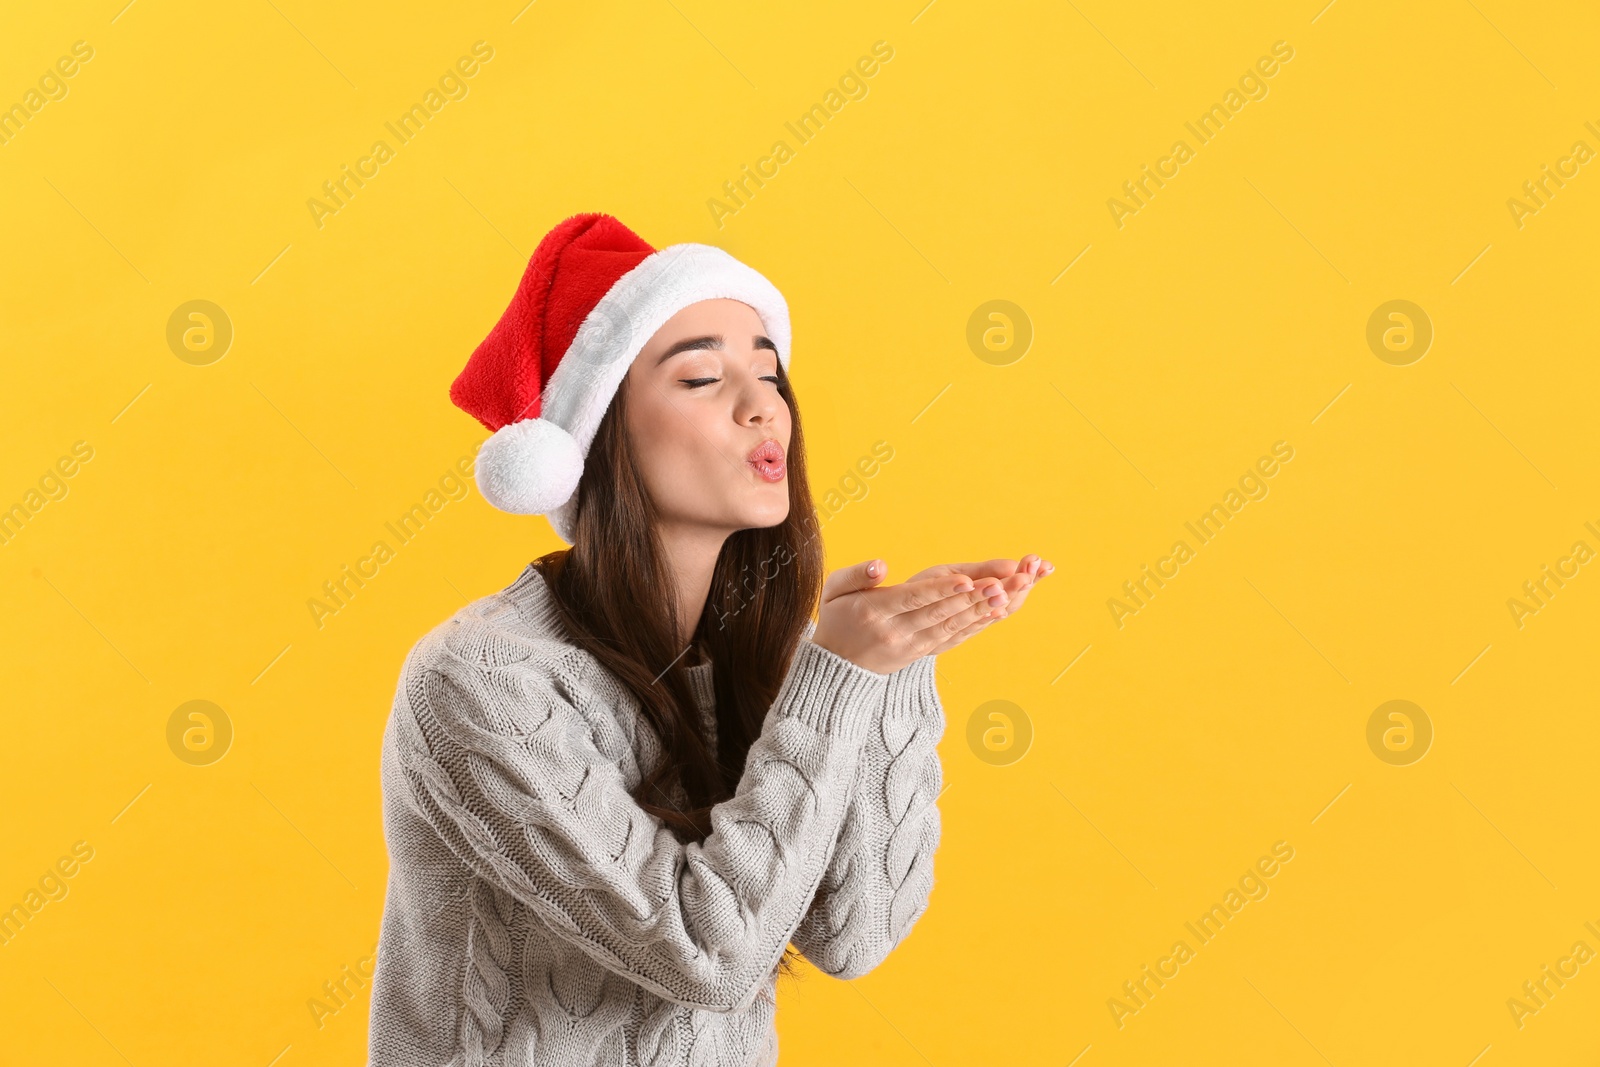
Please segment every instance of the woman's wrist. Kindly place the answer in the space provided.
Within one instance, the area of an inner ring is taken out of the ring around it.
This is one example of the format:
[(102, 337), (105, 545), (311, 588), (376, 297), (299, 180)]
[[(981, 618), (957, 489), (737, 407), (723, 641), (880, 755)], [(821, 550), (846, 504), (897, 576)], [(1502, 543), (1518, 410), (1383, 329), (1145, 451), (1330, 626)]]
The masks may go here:
[(864, 738), (875, 710), (881, 706), (889, 676), (868, 669), (806, 638), (797, 646), (789, 672), (775, 702), (775, 710), (778, 715), (803, 721), (820, 732), (856, 739)]

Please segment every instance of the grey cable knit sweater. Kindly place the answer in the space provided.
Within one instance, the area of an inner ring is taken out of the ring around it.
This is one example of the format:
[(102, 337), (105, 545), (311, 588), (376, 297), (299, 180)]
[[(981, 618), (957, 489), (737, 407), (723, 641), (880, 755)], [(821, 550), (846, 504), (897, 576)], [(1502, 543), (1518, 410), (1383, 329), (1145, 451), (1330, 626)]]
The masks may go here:
[[(868, 671), (812, 643), (809, 624), (732, 797), (712, 810), (713, 833), (687, 846), (628, 794), (663, 753), (632, 695), (588, 653), (564, 639), (544, 578), (531, 564), (509, 587), (464, 607), (418, 642), (406, 657), (381, 753), (383, 814), (390, 872), (372, 991), (369, 1067), (768, 1065), (777, 1062), (775, 965), (791, 940), (819, 969), (844, 979), (863, 975), (881, 963), (927, 908), (940, 829), (938, 743), (946, 725), (929, 655), (890, 676)], [(716, 739), (711, 664), (687, 668), (708, 740)]]

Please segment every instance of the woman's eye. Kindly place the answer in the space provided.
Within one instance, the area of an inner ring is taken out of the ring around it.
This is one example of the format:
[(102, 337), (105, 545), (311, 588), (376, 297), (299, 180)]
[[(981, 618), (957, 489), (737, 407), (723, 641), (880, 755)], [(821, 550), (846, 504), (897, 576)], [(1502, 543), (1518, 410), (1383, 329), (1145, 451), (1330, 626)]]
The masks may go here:
[[(699, 388), (721, 380), (712, 376), (707, 378), (679, 379), (679, 381), (691, 388)], [(776, 375), (764, 376), (759, 380), (769, 381), (779, 388), (783, 388), (783, 383), (780, 377)]]

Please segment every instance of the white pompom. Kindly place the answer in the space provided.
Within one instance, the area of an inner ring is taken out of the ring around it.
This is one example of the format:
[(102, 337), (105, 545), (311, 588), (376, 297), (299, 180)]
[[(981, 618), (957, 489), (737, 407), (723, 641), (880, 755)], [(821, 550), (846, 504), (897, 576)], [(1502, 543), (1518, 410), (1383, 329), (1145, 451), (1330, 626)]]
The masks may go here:
[(585, 458), (575, 439), (564, 429), (542, 418), (531, 418), (508, 424), (497, 431), (481, 446), (476, 459), (476, 481), (485, 499), (496, 508), (515, 514), (546, 514), (572, 497), (581, 478)]

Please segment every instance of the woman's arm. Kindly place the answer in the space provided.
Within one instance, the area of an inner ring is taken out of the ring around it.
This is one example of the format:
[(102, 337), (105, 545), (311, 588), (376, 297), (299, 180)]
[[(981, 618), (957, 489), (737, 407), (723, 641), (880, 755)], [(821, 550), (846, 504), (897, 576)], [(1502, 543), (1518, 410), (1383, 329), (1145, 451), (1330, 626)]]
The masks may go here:
[(934, 676), (935, 655), (927, 655), (889, 676), (881, 716), (874, 718), (852, 787), (852, 796), (836, 849), (813, 902), (792, 939), (796, 947), (822, 971), (846, 980), (864, 975), (880, 964), (926, 910), (933, 883), (933, 858), (941, 837), (940, 814), (935, 802), (942, 786), (942, 769), (937, 750), (946, 723)]
[(395, 707), (399, 784), (420, 814), (475, 873), (528, 906), (557, 933), (618, 974), (673, 1002), (713, 1011), (739, 1011), (763, 988), (811, 901), (837, 839), (864, 741), (886, 691), (888, 676), (871, 672), (806, 640), (798, 645), (788, 674), (751, 749), (733, 797), (711, 809), (712, 832), (703, 843), (682, 844), (661, 820), (638, 806), (624, 786), (621, 769), (597, 749), (586, 722), (557, 687), (558, 664), (537, 661), (538, 646), (478, 624), (465, 623), (438, 639), (424, 640), (408, 659)]

